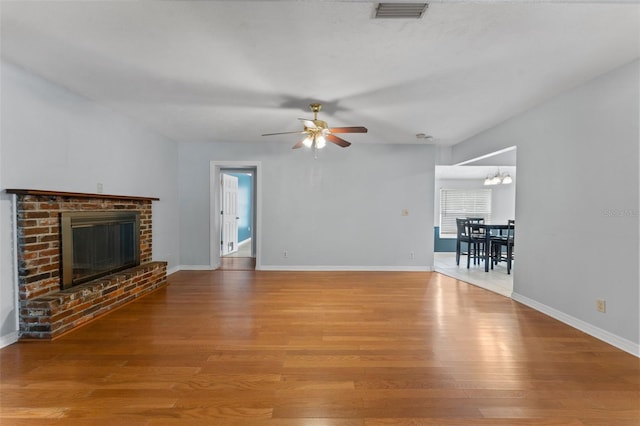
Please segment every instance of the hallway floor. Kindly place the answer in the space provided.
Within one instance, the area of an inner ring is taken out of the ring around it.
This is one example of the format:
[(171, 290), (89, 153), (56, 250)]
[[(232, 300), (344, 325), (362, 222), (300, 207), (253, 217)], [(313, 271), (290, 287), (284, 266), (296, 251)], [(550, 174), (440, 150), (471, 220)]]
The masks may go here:
[(220, 270), (255, 270), (256, 259), (251, 256), (251, 250), (252, 248), (251, 239), (247, 239), (238, 245), (238, 251), (224, 256), (220, 258)]
[(245, 240), (238, 244), (238, 249), (237, 251), (227, 255), (223, 256), (224, 257), (251, 257), (251, 250), (252, 246), (251, 242), (251, 238), (250, 238), (246, 240)]

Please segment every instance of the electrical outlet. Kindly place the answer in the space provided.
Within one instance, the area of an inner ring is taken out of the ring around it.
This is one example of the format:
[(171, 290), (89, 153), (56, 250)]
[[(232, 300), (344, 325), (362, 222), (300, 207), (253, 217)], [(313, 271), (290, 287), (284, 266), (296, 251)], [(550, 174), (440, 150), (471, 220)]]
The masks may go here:
[(598, 312), (605, 313), (606, 311), (606, 301), (603, 299), (597, 299), (596, 302), (596, 308)]
[(409, 257), (411, 260), (414, 260), (415, 256), (414, 252), (412, 252), (414, 251), (410, 252)]
[(286, 258), (288, 257), (288, 252), (285, 248), (285, 250), (283, 250), (283, 257)]

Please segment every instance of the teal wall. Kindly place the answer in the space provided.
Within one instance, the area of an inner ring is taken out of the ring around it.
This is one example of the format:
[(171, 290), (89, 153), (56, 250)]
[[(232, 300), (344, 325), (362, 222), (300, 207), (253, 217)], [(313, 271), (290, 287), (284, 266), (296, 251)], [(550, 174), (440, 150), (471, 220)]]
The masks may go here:
[(449, 238), (443, 239), (439, 237), (439, 226), (434, 226), (434, 252), (456, 252), (456, 238)]
[(238, 242), (240, 243), (250, 238), (251, 237), (252, 209), (251, 211), (252, 203), (251, 204), (252, 196), (252, 178), (249, 174), (239, 173), (229, 173), (229, 175), (234, 176), (238, 178), (238, 215), (239, 219), (238, 224)]

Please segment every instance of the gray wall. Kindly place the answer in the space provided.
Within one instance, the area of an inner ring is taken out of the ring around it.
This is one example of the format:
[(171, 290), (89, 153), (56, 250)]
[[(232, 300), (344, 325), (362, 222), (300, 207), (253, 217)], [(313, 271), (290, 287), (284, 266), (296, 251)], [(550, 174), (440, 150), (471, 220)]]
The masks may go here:
[[(98, 181), (103, 184), (104, 192), (109, 194), (159, 197), (160, 201), (153, 203), (154, 259), (169, 261), (169, 269), (176, 269), (179, 250), (177, 194), (178, 149), (175, 142), (151, 133), (131, 120), (6, 62), (1, 62), (1, 96), (0, 179), (1, 189), (12, 188), (52, 190), (96, 193)], [(16, 287), (13, 280), (11, 196), (0, 194), (0, 296), (1, 345), (14, 339), (16, 329), (14, 302)]]
[[(453, 161), (457, 162), (512, 145), (517, 144), (517, 189), (516, 218), (518, 226), (514, 275), (514, 298), (556, 317), (633, 353), (639, 354), (639, 215), (639, 87), (640, 65), (636, 61), (553, 99), (492, 129), (453, 147)], [(596, 311), (596, 299), (606, 299), (607, 311), (604, 315)]]
[[(259, 142), (239, 145), (224, 143), (180, 144), (181, 264), (189, 267), (210, 265), (209, 226), (210, 221), (209, 194), (210, 161), (260, 161), (262, 172), (262, 229), (258, 229), (258, 245), (263, 269), (422, 269), (431, 268), (433, 260), (434, 147), (421, 145), (377, 145), (355, 144), (345, 150), (332, 145), (320, 151), (315, 161), (311, 151), (304, 149), (294, 150), (290, 148), (295, 140), (265, 140)], [(408, 216), (401, 216), (402, 209), (410, 211)], [(410, 252), (414, 252), (414, 259), (410, 259)], [(288, 257), (282, 255), (286, 248)]]

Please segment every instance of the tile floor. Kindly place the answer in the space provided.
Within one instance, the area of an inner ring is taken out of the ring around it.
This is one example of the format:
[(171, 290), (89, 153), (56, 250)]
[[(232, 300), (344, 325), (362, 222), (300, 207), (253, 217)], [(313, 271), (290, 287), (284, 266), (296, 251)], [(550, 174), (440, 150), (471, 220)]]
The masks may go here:
[(502, 262), (495, 266), (493, 270), (490, 269), (488, 273), (484, 271), (484, 264), (473, 265), (473, 262), (468, 270), (466, 267), (466, 256), (462, 256), (460, 260), (460, 266), (456, 265), (455, 257), (455, 253), (434, 253), (434, 269), (443, 274), (466, 282), (471, 284), (494, 292), (510, 298), (513, 291), (513, 275), (516, 267), (514, 262), (512, 267), (511, 274), (507, 274), (506, 263)]

